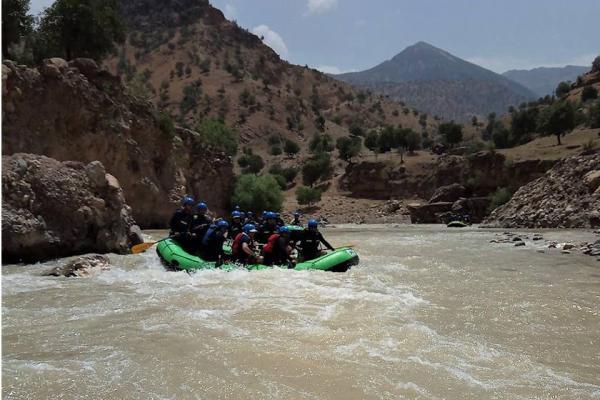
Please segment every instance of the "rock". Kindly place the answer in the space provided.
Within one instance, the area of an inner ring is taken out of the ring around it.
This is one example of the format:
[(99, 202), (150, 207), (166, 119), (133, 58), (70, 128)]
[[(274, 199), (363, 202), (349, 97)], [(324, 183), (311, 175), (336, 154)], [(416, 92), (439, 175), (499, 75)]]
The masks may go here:
[(429, 202), (429, 203), (450, 202), (454, 202), (466, 196), (466, 188), (458, 183), (453, 184), (439, 187), (434, 193)]
[(516, 247), (522, 247), (527, 245), (523, 242), (523, 241), (519, 241), (513, 245)]
[(48, 77), (57, 78), (62, 75), (62, 72), (68, 68), (68, 64), (64, 59), (58, 58), (50, 58), (44, 60), (40, 69), (41, 74)]
[(100, 161), (94, 161), (85, 166), (85, 171), (93, 186), (99, 188), (105, 187), (107, 183), (106, 176), (107, 175), (103, 165)]
[(106, 270), (110, 269), (108, 256), (96, 254), (92, 254), (79, 257), (61, 266), (55, 267), (45, 275), (51, 276), (78, 277), (86, 276), (96, 271)]
[(570, 243), (566, 243), (562, 246), (563, 250), (570, 250), (574, 248), (575, 246), (575, 245)]
[(543, 240), (543, 237), (541, 236), (536, 235), (531, 239), (534, 241), (538, 241)]
[(132, 225), (129, 229), (129, 236), (128, 234), (129, 244), (132, 246), (143, 243), (144, 241), (142, 231), (138, 225)]
[(580, 155), (567, 158), (559, 162), (542, 177), (520, 188), (512, 197), (510, 201), (493, 211), (489, 217), (483, 222), (486, 227), (535, 228), (594, 228), (600, 226), (600, 191), (598, 187), (600, 180), (600, 152), (592, 155)]
[(564, 254), (571, 254), (571, 252), (567, 250), (562, 250), (561, 253)]
[(99, 70), (98, 64), (92, 59), (86, 58), (78, 58), (71, 60), (68, 64), (69, 66), (77, 68), (81, 73), (87, 77), (94, 77), (98, 74)]
[[(131, 230), (135, 223), (121, 191), (109, 190), (108, 186), (98, 187), (91, 183), (90, 174), (96, 177), (96, 170), (103, 170), (102, 164), (91, 163), (86, 166), (77, 162), (62, 162), (43, 156), (18, 153), (11, 156), (2, 156), (2, 215), (2, 254), (4, 262), (33, 262), (92, 252), (104, 253), (109, 252), (127, 253), (133, 243), (139, 241), (133, 237), (130, 240)], [(28, 166), (24, 172), (20, 160), (26, 162)]]
[(584, 183), (587, 185), (591, 192), (594, 192), (600, 185), (600, 170), (593, 170), (584, 175)]
[(488, 212), (490, 201), (488, 197), (473, 197), (471, 198), (462, 198), (453, 203), (452, 208), (452, 213), (457, 217), (469, 216), (472, 223), (479, 223), (484, 219)]
[(522, 238), (517, 236), (518, 237), (514, 237), (513, 236), (512, 241), (523, 241), (523, 240)]
[(441, 202), (437, 203), (433, 203), (422, 205), (409, 205), (408, 210), (410, 214), (412, 224), (413, 223), (441, 223), (440, 216), (442, 214), (450, 211), (453, 203), (449, 202)]

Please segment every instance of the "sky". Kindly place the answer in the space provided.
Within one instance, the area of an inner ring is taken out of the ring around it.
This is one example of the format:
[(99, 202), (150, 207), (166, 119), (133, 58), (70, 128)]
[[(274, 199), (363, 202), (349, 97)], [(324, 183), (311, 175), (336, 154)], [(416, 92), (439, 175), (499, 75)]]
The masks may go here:
[[(257, 34), (283, 58), (295, 64), (308, 65), (326, 72), (334, 73), (364, 70), (391, 58), (408, 46), (423, 40), (462, 58), (499, 73), (512, 69), (529, 69), (542, 66), (590, 65), (595, 56), (600, 55), (600, 43), (597, 26), (600, 15), (600, 0), (337, 0), (211, 0), (211, 4), (222, 10), (228, 19), (237, 21), (239, 25)], [(38, 13), (53, 0), (32, 0), (32, 12)]]

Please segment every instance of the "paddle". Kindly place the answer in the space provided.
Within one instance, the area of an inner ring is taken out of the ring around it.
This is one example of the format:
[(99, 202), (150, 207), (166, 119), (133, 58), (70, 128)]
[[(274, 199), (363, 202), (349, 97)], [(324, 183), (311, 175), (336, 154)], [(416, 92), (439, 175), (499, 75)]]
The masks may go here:
[(145, 251), (152, 246), (158, 242), (146, 242), (133, 246), (131, 249), (131, 253), (133, 254), (137, 254), (141, 253)]

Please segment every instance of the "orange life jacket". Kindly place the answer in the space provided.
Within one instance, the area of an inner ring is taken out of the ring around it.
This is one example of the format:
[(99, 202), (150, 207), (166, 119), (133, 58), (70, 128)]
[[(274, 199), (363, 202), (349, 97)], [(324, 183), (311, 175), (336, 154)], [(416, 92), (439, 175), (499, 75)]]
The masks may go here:
[(275, 245), (280, 236), (280, 235), (276, 233), (277, 234), (273, 234), (268, 238), (267, 242), (263, 248), (263, 252), (266, 253), (271, 253), (275, 250)]

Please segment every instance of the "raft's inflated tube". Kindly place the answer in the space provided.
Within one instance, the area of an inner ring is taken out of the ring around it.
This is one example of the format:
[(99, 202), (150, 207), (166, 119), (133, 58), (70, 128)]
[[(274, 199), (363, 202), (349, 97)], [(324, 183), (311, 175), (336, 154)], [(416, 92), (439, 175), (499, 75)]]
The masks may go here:
[[(188, 253), (172, 239), (166, 239), (159, 242), (157, 246), (157, 253), (166, 266), (173, 269), (189, 271), (218, 268), (227, 270), (239, 268), (239, 265), (231, 263), (225, 263), (217, 267), (215, 262), (208, 262), (197, 256)], [(359, 263), (359, 258), (357, 253), (351, 248), (341, 248), (315, 259), (300, 263), (295, 266), (294, 270), (320, 270), (336, 272), (345, 272), (351, 267)], [(244, 266), (250, 270), (261, 270), (271, 268), (265, 265), (255, 264)], [(277, 266), (283, 268), (287, 268), (287, 266)]]

